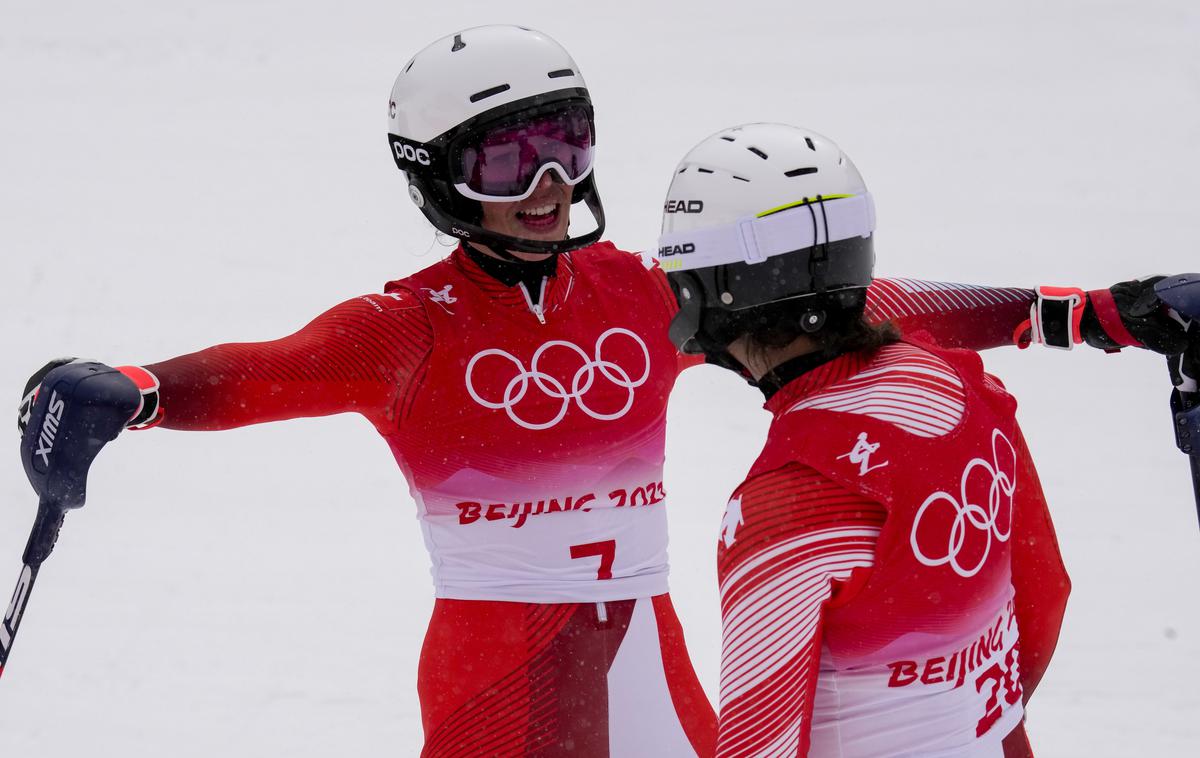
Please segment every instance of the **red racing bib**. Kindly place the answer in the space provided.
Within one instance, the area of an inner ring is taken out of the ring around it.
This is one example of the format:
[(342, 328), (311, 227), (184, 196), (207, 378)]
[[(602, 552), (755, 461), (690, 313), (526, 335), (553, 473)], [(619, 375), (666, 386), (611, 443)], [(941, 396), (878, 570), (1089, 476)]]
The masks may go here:
[(643, 597), (667, 591), (667, 532), (663, 478), (666, 403), (678, 371), (677, 353), (667, 338), (667, 312), (650, 274), (637, 257), (603, 244), (577, 251), (559, 264), (559, 277), (539, 308), (487, 294), (450, 258), (398, 283), (420, 297), (434, 329), (434, 347), (412, 410), (391, 443), (417, 501), (438, 597), (536, 602), (600, 601)]

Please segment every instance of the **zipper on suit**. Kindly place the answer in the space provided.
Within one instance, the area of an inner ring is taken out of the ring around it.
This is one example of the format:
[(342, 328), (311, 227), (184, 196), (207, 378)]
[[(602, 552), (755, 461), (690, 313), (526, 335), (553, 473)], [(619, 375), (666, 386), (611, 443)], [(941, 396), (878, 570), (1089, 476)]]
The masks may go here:
[(526, 300), (528, 308), (543, 326), (546, 322), (543, 307), (544, 303), (546, 286), (548, 281), (548, 277), (543, 277), (540, 286), (538, 302), (535, 304), (523, 281), (518, 284)]

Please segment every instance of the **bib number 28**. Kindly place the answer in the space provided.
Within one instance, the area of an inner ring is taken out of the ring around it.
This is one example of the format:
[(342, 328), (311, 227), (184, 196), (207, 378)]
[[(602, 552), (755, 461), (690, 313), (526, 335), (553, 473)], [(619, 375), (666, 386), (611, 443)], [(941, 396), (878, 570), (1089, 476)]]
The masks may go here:
[(615, 557), (616, 543), (614, 539), (607, 540), (570, 546), (570, 555), (572, 560), (595, 557), (599, 557), (599, 565), (597, 571), (597, 580), (607, 580), (612, 578), (612, 567)]
[(1023, 692), (1020, 682), (1019, 657), (1019, 640), (1008, 652), (1003, 663), (996, 662), (982, 672), (976, 680), (976, 689), (981, 693), (990, 686), (988, 697), (985, 707), (985, 715), (978, 721), (976, 733), (977, 737), (982, 736), (998, 721), (1003, 713), (1003, 708), (1000, 703), (1001, 696), (1009, 707), (1021, 700)]

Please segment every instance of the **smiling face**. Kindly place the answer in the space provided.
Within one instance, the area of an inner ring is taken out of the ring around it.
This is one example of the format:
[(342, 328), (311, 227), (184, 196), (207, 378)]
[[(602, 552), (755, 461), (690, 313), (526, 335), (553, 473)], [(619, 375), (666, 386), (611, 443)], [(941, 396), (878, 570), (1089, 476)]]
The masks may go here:
[[(555, 179), (555, 172), (547, 171), (540, 179), (534, 192), (526, 199), (515, 202), (482, 202), (482, 215), (481, 226), (489, 231), (522, 239), (541, 241), (557, 241), (566, 239), (572, 194), (572, 188)], [(510, 251), (513, 255), (526, 260), (543, 260), (549, 253), (533, 253)]]

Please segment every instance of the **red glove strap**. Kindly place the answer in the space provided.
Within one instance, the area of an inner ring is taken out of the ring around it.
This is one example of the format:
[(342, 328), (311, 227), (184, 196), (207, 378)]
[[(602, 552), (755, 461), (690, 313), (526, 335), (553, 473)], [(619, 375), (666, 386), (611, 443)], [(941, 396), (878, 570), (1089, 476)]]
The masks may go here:
[(1094, 312), (1101, 327), (1109, 337), (1123, 346), (1138, 347), (1146, 347), (1143, 343), (1131, 335), (1121, 320), (1117, 306), (1111, 292), (1106, 289), (1088, 291), (1087, 295), (1092, 305)]

